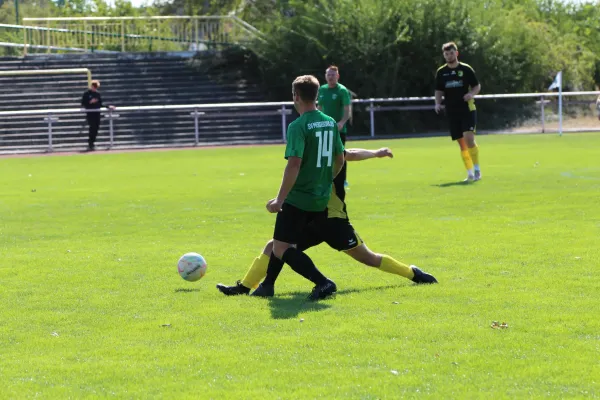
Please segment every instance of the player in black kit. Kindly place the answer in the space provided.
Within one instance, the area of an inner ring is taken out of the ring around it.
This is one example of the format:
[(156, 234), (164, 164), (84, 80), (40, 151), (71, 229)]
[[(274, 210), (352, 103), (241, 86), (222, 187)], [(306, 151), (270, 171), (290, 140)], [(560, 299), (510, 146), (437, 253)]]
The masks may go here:
[(438, 69), (436, 75), (435, 106), (435, 112), (440, 113), (442, 109), (442, 96), (444, 99), (444, 103), (449, 124), (451, 138), (459, 144), (463, 161), (468, 173), (466, 181), (475, 181), (481, 179), (481, 171), (479, 163), (479, 150), (475, 140), (476, 125), (477, 119), (474, 98), (481, 90), (481, 86), (472, 67), (467, 64), (458, 61), (458, 49), (454, 41), (443, 45), (442, 49), (446, 64)]

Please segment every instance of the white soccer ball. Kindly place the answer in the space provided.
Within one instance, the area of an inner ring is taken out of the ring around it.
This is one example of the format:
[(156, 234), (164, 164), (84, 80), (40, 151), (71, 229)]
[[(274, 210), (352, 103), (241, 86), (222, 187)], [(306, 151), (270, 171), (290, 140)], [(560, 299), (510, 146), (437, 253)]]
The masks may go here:
[(197, 253), (190, 252), (185, 254), (179, 259), (178, 264), (178, 272), (182, 278), (188, 281), (196, 281), (202, 278), (206, 274), (207, 266), (205, 259), (201, 255)]

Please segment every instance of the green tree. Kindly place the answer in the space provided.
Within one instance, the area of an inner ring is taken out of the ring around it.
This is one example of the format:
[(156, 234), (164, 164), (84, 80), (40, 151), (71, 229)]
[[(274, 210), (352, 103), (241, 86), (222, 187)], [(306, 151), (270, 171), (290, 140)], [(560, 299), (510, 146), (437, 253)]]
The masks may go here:
[[(558, 70), (564, 70), (568, 87), (574, 89), (591, 89), (598, 64), (597, 38), (599, 21), (597, 7), (584, 4), (566, 6), (550, 0), (424, 0), (417, 3), (410, 0), (286, 0), (255, 0), (246, 4), (242, 16), (261, 30), (266, 40), (253, 42), (250, 49), (256, 54), (265, 88), (278, 100), (289, 98), (289, 82), (300, 73), (315, 73), (320, 79), (327, 64), (334, 63), (340, 66), (344, 84), (362, 97), (430, 96), (433, 92), (433, 77), (438, 66), (442, 64), (441, 44), (452, 39), (459, 44), (462, 60), (474, 66), (483, 83), (484, 92), (495, 93), (544, 91)], [(494, 123), (498, 125), (508, 124), (529, 116), (521, 101), (503, 102), (503, 111)], [(431, 123), (429, 116), (402, 121), (391, 115), (386, 122), (390, 127), (405, 126), (407, 130), (418, 130), (423, 123)], [(483, 112), (492, 104), (482, 102), (480, 106)]]

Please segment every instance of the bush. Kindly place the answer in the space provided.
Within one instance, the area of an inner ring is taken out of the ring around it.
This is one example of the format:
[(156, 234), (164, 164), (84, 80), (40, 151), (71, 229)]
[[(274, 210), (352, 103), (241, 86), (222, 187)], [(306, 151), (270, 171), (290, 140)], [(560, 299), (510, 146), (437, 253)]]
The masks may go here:
[[(322, 79), (326, 65), (337, 64), (341, 71), (341, 81), (361, 98), (380, 97), (431, 96), (434, 90), (434, 73), (442, 65), (441, 44), (452, 39), (458, 43), (462, 60), (475, 67), (485, 93), (544, 92), (558, 70), (564, 70), (567, 87), (574, 89), (593, 89), (594, 74), (598, 74), (600, 51), (594, 52), (590, 47), (599, 45), (595, 40), (600, 30), (600, 15), (596, 9), (584, 6), (557, 7), (551, 0), (543, 2), (527, 1), (425, 0), (416, 3), (410, 0), (257, 0), (244, 10), (243, 17), (264, 32), (264, 40), (257, 40), (250, 47), (257, 57), (257, 68), (272, 100), (288, 100), (291, 82), (296, 75), (311, 73)], [(502, 128), (530, 117), (537, 109), (528, 110), (521, 101), (503, 102), (501, 113), (489, 109), (492, 103), (479, 102), (479, 108), (491, 118), (486, 119), (486, 129)], [(378, 119), (378, 128), (397, 132), (400, 125), (408, 132), (421, 130), (432, 123), (426, 112), (408, 122), (398, 113), (386, 113), (384, 120)], [(368, 130), (366, 114), (354, 119), (360, 133)], [(573, 27), (583, 21), (596, 29), (575, 31)], [(558, 16), (565, 20), (560, 24), (551, 21)]]

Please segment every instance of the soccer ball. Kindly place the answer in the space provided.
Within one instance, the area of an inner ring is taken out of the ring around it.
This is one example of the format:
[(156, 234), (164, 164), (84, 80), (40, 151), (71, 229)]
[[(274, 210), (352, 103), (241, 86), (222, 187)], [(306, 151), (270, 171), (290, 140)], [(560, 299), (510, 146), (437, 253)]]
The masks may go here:
[(207, 265), (205, 259), (201, 255), (196, 253), (191, 252), (185, 254), (179, 259), (178, 264), (178, 272), (182, 278), (188, 281), (196, 281), (202, 278), (205, 274), (207, 269)]

